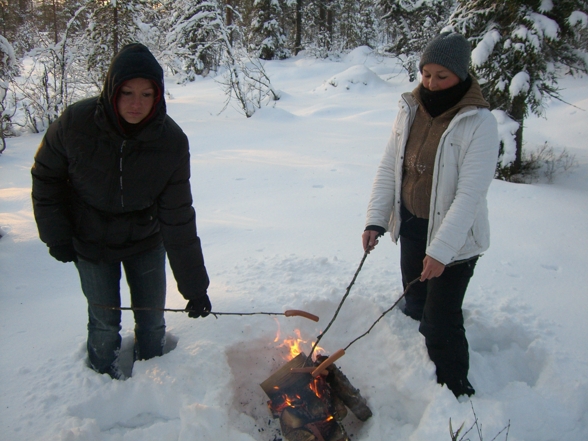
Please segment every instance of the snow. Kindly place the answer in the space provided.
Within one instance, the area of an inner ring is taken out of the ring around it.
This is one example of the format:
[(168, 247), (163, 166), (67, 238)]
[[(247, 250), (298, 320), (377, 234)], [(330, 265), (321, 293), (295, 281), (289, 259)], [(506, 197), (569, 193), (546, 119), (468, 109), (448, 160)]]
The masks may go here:
[[(246, 118), (231, 108), (218, 115), (225, 98), (215, 78), (206, 78), (182, 87), (167, 79), (169, 114), (183, 127), (191, 142), (193, 175), (191, 181), (206, 262), (212, 283), (209, 291), (215, 312), (247, 312), (304, 309), (321, 317), (319, 324), (296, 316), (220, 316), (194, 320), (181, 313), (166, 313), (168, 338), (165, 356), (131, 364), (133, 315), (124, 312), (121, 363), (132, 378), (117, 382), (86, 368), (86, 307), (74, 265), (54, 261), (38, 238), (30, 204), (30, 165), (41, 134), (8, 139), (8, 148), (0, 157), (0, 312), (0, 441), (138, 441), (199, 440), (270, 441), (276, 439), (278, 423), (270, 418), (260, 383), (284, 363), (285, 349), (273, 340), (294, 336), (297, 328), (306, 342), (305, 351), (330, 320), (363, 255), (360, 241), (372, 180), (389, 135), (401, 92), (415, 88), (394, 60), (367, 55), (364, 50), (338, 62), (299, 57), (264, 65), (282, 99)], [(478, 263), (464, 305), (471, 358), (470, 378), (477, 392), (471, 400), (456, 400), (448, 389), (438, 385), (417, 324), (394, 308), (366, 337), (353, 344), (337, 364), (366, 398), (375, 416), (363, 424), (349, 415), (343, 424), (355, 440), (449, 440), (449, 426), (470, 428), (477, 414), (485, 439), (491, 439), (510, 423), (509, 441), (588, 440), (588, 333), (586, 283), (588, 204), (588, 156), (586, 118), (588, 91), (586, 78), (562, 79), (564, 100), (577, 107), (554, 101), (546, 112), (546, 119), (528, 118), (524, 130), (528, 150), (547, 143), (575, 155), (579, 165), (571, 173), (559, 174), (552, 185), (540, 182), (530, 185), (493, 181), (488, 194), (493, 245)], [(398, 250), (386, 236), (368, 258), (336, 321), (320, 342), (326, 353), (333, 353), (361, 334), (402, 294)], [(167, 307), (182, 308), (185, 304), (169, 271)], [(123, 304), (129, 305), (128, 288), (122, 287)], [(339, 87), (320, 90), (336, 77)]]
[(549, 39), (556, 40), (559, 38), (559, 27), (556, 21), (542, 14), (534, 13), (530, 13), (529, 17), (533, 24), (534, 29), (541, 35)]
[(515, 135), (520, 125), (509, 117), (507, 113), (499, 109), (495, 109), (491, 111), (498, 123), (499, 138), (502, 145), (502, 153), (499, 158), (499, 162), (501, 166), (505, 167), (514, 162), (516, 158), (516, 140)]
[(493, 29), (486, 33), (482, 39), (476, 47), (472, 51), (471, 57), (473, 66), (481, 66), (487, 61), (493, 50), (495, 45), (500, 41), (500, 34), (497, 30)]
[(588, 25), (588, 16), (585, 12), (579, 11), (573, 11), (568, 20), (571, 26), (575, 26), (577, 25), (583, 27), (581, 28), (586, 28)]
[(530, 77), (528, 73), (524, 71), (521, 71), (514, 75), (510, 83), (509, 88), (509, 93), (512, 99), (516, 97), (520, 94), (524, 94), (529, 90), (530, 86)]
[(553, 2), (552, 0), (542, 0), (539, 9), (539, 11), (544, 12), (550, 12), (553, 8), (554, 7)]

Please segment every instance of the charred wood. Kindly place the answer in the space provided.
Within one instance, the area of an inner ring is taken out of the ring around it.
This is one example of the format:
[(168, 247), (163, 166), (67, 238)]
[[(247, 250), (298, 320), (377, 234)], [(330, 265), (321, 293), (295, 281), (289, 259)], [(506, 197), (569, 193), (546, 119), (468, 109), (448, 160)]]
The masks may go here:
[[(340, 397), (343, 402), (354, 414), (360, 421), (365, 421), (371, 417), (372, 413), (367, 404), (366, 400), (361, 395), (359, 390), (354, 387), (338, 367), (334, 363), (327, 368), (328, 372), (327, 381), (331, 387), (332, 395), (336, 395)], [(326, 357), (320, 355), (317, 359), (317, 363), (321, 363)]]

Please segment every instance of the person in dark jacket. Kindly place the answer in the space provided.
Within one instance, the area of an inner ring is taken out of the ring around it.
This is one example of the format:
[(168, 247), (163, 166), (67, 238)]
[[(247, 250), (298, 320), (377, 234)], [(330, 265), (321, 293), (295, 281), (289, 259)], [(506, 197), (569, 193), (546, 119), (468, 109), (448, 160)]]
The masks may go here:
[(165, 338), (165, 323), (163, 313), (166, 292), (165, 261), (167, 255), (180, 292), (188, 301), (186, 308), (190, 317), (206, 317), (212, 309), (207, 292), (209, 281), (197, 232), (190, 183), (190, 157), (187, 137), (181, 129), (166, 113), (163, 70), (149, 50), (141, 44), (129, 44), (113, 58), (101, 95), (72, 104), (48, 129), (35, 156), (32, 172), (32, 193), (34, 213), (41, 240), (46, 243), (52, 256), (62, 262), (75, 262), (88, 304), (89, 321), (87, 346), (90, 366), (99, 373), (107, 373), (114, 378), (122, 378), (117, 359), (120, 347), (121, 312), (107, 307), (120, 307), (121, 263), (129, 286), (135, 321), (135, 359), (147, 359), (162, 355)]

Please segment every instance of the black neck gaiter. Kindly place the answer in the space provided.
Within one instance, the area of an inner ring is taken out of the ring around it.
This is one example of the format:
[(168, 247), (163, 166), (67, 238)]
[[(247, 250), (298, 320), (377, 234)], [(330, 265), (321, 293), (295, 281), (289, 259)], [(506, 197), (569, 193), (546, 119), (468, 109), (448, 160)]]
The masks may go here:
[(124, 118), (120, 117), (119, 118), (119, 123), (123, 131), (126, 136), (133, 136), (141, 130), (144, 125), (144, 121), (142, 121), (136, 124), (132, 124), (127, 122)]
[(457, 104), (465, 95), (471, 86), (472, 82), (471, 76), (468, 76), (465, 80), (450, 88), (438, 91), (430, 91), (421, 85), (419, 88), (419, 94), (425, 108), (431, 117), (437, 117)]

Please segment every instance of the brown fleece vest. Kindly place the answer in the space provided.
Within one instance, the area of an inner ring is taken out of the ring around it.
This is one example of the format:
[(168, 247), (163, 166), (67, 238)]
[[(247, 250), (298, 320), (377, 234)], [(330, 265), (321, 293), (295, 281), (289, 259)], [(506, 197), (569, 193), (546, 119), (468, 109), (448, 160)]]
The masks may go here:
[(407, 210), (418, 218), (428, 219), (435, 158), (440, 139), (452, 120), (461, 108), (471, 105), (479, 107), (490, 107), (483, 97), (478, 82), (473, 78), (472, 86), (458, 104), (435, 118), (431, 117), (423, 106), (419, 96), (418, 87), (412, 92), (419, 105), (406, 145), (403, 166), (402, 195), (402, 201)]

